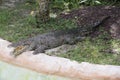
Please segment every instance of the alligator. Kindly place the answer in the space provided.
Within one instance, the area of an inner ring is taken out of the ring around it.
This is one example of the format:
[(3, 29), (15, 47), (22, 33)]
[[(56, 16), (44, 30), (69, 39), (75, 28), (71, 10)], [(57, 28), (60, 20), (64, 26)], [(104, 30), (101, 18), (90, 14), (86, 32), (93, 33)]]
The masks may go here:
[(64, 44), (72, 44), (70, 45), (74, 44), (79, 41), (83, 39), (83, 37), (81, 37), (79, 33), (80, 29), (76, 28), (75, 29), (67, 30), (68, 31), (64, 30), (57, 31), (41, 34), (36, 36), (25, 40), (20, 41), (16, 43), (14, 43), (8, 46), (10, 46), (15, 47), (14, 51), (11, 53), (15, 56), (16, 56), (22, 53), (23, 52), (27, 51), (36, 50), (32, 53), (35, 54), (40, 53), (44, 53), (46, 49), (49, 49), (57, 47)]
[(22, 53), (28, 51), (34, 50), (33, 54), (44, 53), (45, 51), (45, 50), (53, 48), (60, 46), (64, 44), (71, 44), (69, 45), (75, 44), (80, 41), (84, 40), (86, 34), (89, 34), (95, 27), (99, 26), (102, 22), (108, 18), (108, 16), (105, 17), (100, 20), (99, 20), (95, 23), (88, 27), (85, 27), (85, 29), (82, 27), (78, 27), (70, 29), (64, 30), (59, 30), (55, 31), (42, 34), (38, 35), (34, 37), (19, 41), (15, 43), (10, 44), (9, 46), (14, 47), (15, 47), (14, 51), (10, 53), (16, 57)]

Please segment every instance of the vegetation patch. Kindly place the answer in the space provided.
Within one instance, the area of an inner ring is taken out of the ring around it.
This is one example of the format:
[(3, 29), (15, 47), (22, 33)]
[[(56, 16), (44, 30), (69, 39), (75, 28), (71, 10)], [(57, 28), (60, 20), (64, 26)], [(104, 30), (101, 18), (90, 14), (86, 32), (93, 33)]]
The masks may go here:
[[(36, 24), (35, 17), (30, 14), (31, 12), (35, 10), (36, 4), (32, 4), (24, 3), (26, 4), (19, 5), (15, 8), (5, 9), (0, 9), (0, 37), (1, 37), (12, 42), (14, 42), (18, 41), (22, 39), (28, 38), (39, 34), (55, 30), (65, 29), (69, 29), (75, 27), (77, 27), (77, 25), (74, 19), (72, 20), (71, 18), (70, 20), (58, 18), (52, 18), (46, 23), (42, 23), (39, 28), (36, 28)], [(93, 37), (90, 35), (86, 37), (84, 41), (77, 43), (77, 48), (68, 52), (66, 53), (68, 54), (63, 54), (57, 56), (59, 56), (69, 58), (72, 60), (75, 60), (81, 62), (87, 61), (87, 62), (103, 64), (107, 64), (120, 65), (120, 55), (119, 48), (120, 40), (114, 39), (111, 38), (109, 33), (104, 30), (101, 28), (99, 29), (101, 34), (97, 35), (98, 36)], [(117, 55), (115, 51), (118, 50), (117, 53)]]
[[(66, 58), (70, 58), (72, 60), (77, 60), (79, 62), (88, 62), (100, 64), (109, 64), (116, 65), (120, 65), (120, 55), (119, 53), (117, 54), (112, 51), (113, 47), (111, 46), (114, 46), (117, 42), (117, 44), (120, 43), (115, 41), (120, 41), (120, 40), (118, 40), (110, 39), (110, 35), (106, 32), (104, 30), (103, 34), (101, 34), (98, 36), (94, 38), (90, 37), (91, 36), (87, 37), (86, 38), (84, 41), (78, 43), (77, 45), (78, 47), (76, 49), (72, 50), (66, 54), (64, 54), (58, 55)], [(118, 47), (114, 48), (116, 49), (120, 48)], [(111, 44), (115, 42), (116, 42), (115, 44)]]

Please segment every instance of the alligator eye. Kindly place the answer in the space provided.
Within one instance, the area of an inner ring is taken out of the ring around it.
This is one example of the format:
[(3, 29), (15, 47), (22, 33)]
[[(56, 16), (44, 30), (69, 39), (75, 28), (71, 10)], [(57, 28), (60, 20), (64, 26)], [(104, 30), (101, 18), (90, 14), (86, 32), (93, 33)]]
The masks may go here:
[(17, 46), (15, 50), (19, 50), (23, 48), (25, 46), (18, 46), (18, 48)]
[(50, 45), (46, 46), (49, 48), (50, 48)]

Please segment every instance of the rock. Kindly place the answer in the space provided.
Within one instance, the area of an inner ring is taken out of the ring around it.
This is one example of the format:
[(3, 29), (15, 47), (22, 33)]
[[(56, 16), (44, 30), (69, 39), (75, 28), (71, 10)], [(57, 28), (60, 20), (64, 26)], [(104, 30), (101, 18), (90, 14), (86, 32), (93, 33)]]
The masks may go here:
[(45, 51), (45, 54), (52, 55), (67, 54), (66, 53), (76, 48), (78, 46), (76, 45), (70, 45), (66, 44), (61, 46), (60, 46), (56, 48), (50, 49)]

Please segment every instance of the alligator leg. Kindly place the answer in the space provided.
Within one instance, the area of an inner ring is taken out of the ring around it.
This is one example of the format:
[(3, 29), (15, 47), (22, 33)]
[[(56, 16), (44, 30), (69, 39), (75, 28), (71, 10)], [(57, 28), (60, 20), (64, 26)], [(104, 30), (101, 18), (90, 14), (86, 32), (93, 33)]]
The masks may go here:
[(36, 49), (35, 50), (33, 53), (33, 54), (44, 53), (45, 51), (45, 49), (47, 49), (45, 45), (41, 45)]
[(78, 42), (83, 40), (85, 37), (83, 37), (77, 36), (79, 37), (71, 38), (66, 38), (67, 45), (68, 44), (72, 45)]

